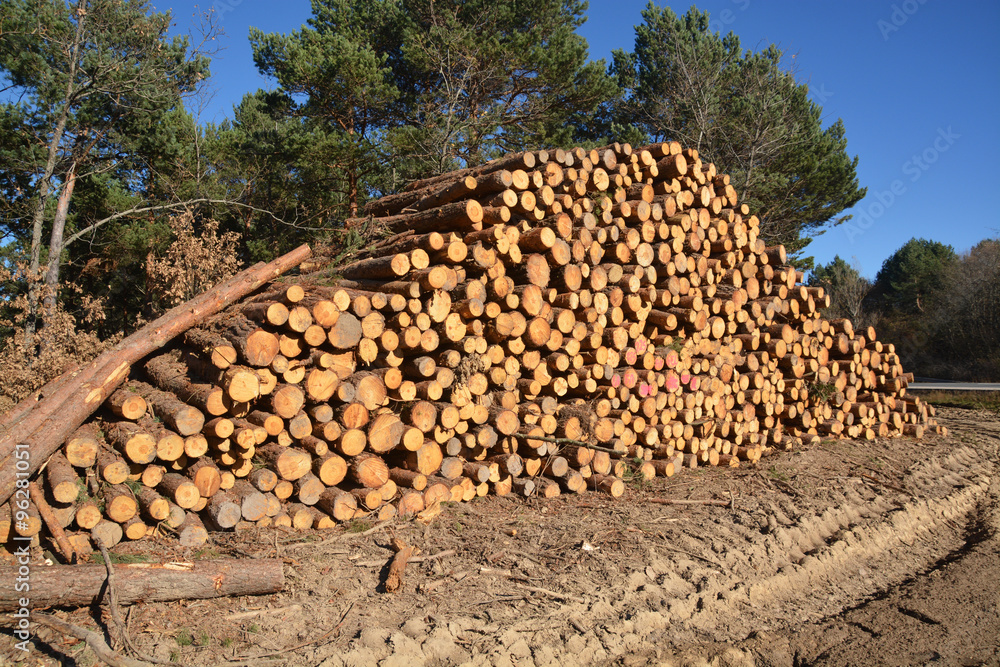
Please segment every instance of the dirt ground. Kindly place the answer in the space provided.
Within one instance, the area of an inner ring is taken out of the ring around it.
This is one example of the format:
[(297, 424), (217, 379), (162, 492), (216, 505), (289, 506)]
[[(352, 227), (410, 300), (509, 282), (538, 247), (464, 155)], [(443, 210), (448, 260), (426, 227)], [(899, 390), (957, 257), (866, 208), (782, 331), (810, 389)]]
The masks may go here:
[[(757, 467), (694, 470), (648, 483), (632, 482), (621, 500), (593, 492), (544, 500), (488, 497), (447, 507), (428, 527), (412, 521), (379, 526), (359, 523), (342, 532), (300, 534), (271, 531), (216, 535), (209, 548), (192, 551), (156, 541), (119, 545), (115, 554), (146, 554), (157, 559), (232, 557), (286, 559), (286, 589), (273, 596), (137, 605), (127, 612), (133, 643), (147, 656), (172, 664), (348, 667), (605, 665), (748, 666), (917, 665), (1000, 665), (1000, 474), (1000, 418), (987, 412), (942, 408), (939, 420), (952, 431), (946, 438), (827, 442), (804, 450), (765, 457)], [(90, 665), (96, 662), (86, 645), (38, 627), (33, 651), (26, 655), (14, 650), (10, 629), (0, 636), (0, 663)], [(419, 547), (425, 560), (409, 564), (402, 591), (387, 594), (382, 588), (394, 536)], [(58, 612), (78, 625), (108, 627), (106, 609)], [(730, 501), (729, 506), (655, 503), (653, 499)]]

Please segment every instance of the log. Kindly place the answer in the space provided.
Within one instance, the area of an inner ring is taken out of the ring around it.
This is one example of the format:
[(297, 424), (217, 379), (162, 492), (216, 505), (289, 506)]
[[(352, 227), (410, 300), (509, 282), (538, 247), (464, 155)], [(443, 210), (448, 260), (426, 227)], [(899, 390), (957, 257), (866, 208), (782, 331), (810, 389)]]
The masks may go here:
[(240, 503), (232, 496), (227, 492), (214, 494), (209, 500), (204, 511), (208, 518), (214, 526), (220, 529), (226, 529), (234, 527), (242, 518), (242, 512)]
[(131, 462), (141, 464), (151, 463), (156, 458), (156, 440), (138, 424), (127, 422), (116, 422), (108, 425), (106, 434), (109, 442)]
[(163, 478), (157, 488), (159, 492), (183, 509), (189, 509), (195, 507), (201, 497), (202, 497), (198, 487), (186, 477), (176, 473), (167, 473)]
[(95, 464), (100, 443), (99, 438), (99, 431), (96, 424), (91, 423), (82, 426), (74, 432), (66, 442), (63, 451), (66, 458), (71, 465), (78, 468), (89, 468)]
[(208, 534), (207, 530), (199, 516), (193, 512), (188, 512), (185, 517), (183, 522), (177, 527), (178, 538), (178, 543), (183, 547), (200, 547), (206, 543), (208, 538)]
[[(141, 491), (137, 498), (141, 514), (147, 519), (154, 523), (166, 520), (169, 516), (170, 512), (169, 502), (154, 490), (150, 488), (146, 488)], [(79, 514), (80, 510), (78, 508), (77, 513), (77, 522), (80, 522)]]
[(108, 486), (104, 494), (105, 508), (104, 513), (107, 518), (118, 523), (124, 523), (133, 517), (138, 512), (138, 505), (130, 489), (124, 485)]
[(393, 548), (396, 553), (389, 566), (384, 589), (388, 592), (393, 592), (401, 588), (403, 583), (403, 577), (407, 563), (411, 557), (417, 553), (416, 548), (403, 542), (403, 541), (397, 538), (392, 541)]
[[(55, 541), (64, 558), (71, 563), (76, 557), (76, 552), (63, 531), (64, 525), (68, 525), (68, 521), (64, 524), (59, 522), (45, 498), (44, 494), (35, 482), (30, 482), (29, 487), (30, 494), (34, 503), (37, 507), (39, 514)], [(0, 532), (5, 532), (9, 534), (9, 524), (5, 530), (0, 526)]]
[[(474, 225), (483, 220), (483, 210), (481, 205), (473, 199), (463, 202), (456, 202), (420, 212), (383, 217), (375, 219), (374, 223), (395, 232), (406, 230), (425, 233), (442, 229), (472, 229)], [(345, 226), (354, 226), (363, 224), (367, 221), (363, 218), (353, 218), (345, 221)]]
[[(241, 559), (153, 564), (143, 563), (114, 565), (117, 597), (120, 604), (214, 598), (231, 596), (272, 594), (281, 591), (284, 585), (283, 566), (279, 559)], [(31, 596), (33, 607), (83, 607), (101, 603), (104, 594), (107, 571), (104, 565), (77, 565), (33, 568)], [(0, 611), (8, 612), (18, 609), (18, 594), (10, 587), (0, 594)], [(16, 567), (0, 568), (1, 576), (10, 576), (10, 582), (16, 577)]]
[(187, 347), (193, 350), (217, 369), (225, 369), (238, 362), (238, 354), (235, 347), (227, 340), (216, 332), (204, 329), (196, 328), (184, 332), (183, 341)]
[(348, 466), (348, 476), (354, 481), (364, 487), (371, 489), (378, 489), (389, 481), (389, 469), (384, 460), (374, 454), (362, 453), (354, 457)]
[(309, 472), (312, 466), (312, 457), (304, 451), (283, 447), (275, 443), (270, 443), (256, 450), (256, 454), (264, 461), (269, 468), (278, 474), (282, 479), (290, 482), (296, 480)]
[(79, 477), (65, 457), (59, 453), (55, 453), (49, 460), (46, 470), (46, 485), (54, 500), (64, 504), (71, 503), (76, 500), (80, 492)]
[[(195, 406), (211, 421), (178, 452), (176, 439), (145, 418), (108, 436), (119, 449), (136, 426), (153, 437), (166, 472), (186, 477), (210, 447), (220, 489), (243, 482), (265, 496), (267, 510), (252, 523), (242, 518), (233, 528), (274, 525), (329, 527), (335, 519), (321, 513), (341, 506), (338, 518), (410, 514), (441, 499), (468, 500), (488, 492), (553, 495), (590, 489), (618, 496), (627, 468), (646, 477), (676, 473), (683, 467), (754, 462), (765, 452), (827, 435), (868, 437), (936, 432), (928, 408), (903, 400), (907, 382), (894, 349), (844, 320), (829, 322), (817, 311), (829, 300), (822, 290), (800, 286), (801, 275), (784, 264), (784, 249), (763, 244), (759, 223), (716, 169), (672, 142), (636, 150), (617, 144), (599, 150), (539, 151), (537, 172), (497, 167), (446, 174), (369, 209), (402, 231), (362, 250), (345, 272), (358, 278), (337, 286), (266, 290), (219, 319), (187, 332), (190, 349), (158, 355), (148, 361), (146, 375), (158, 391)], [(162, 466), (132, 467), (131, 476), (160, 487)], [(200, 485), (193, 512), (204, 508), (213, 484)], [(373, 460), (383, 462), (360, 489), (360, 471)], [(474, 222), (468, 213), (482, 203), (490, 210)], [(348, 480), (349, 493), (325, 488)], [(196, 393), (191, 376), (206, 380)]]
[(317, 500), (316, 507), (327, 513), (329, 515), (339, 521), (346, 521), (353, 518), (357, 510), (357, 501), (353, 495), (334, 487), (325, 490)]
[(334, 453), (328, 453), (321, 457), (313, 459), (312, 468), (313, 472), (325, 486), (329, 487), (337, 485), (346, 477), (347, 471), (347, 462), (341, 457)]
[(124, 538), (124, 532), (120, 524), (112, 521), (102, 520), (91, 529), (91, 535), (93, 540), (100, 542), (109, 548), (118, 544)]
[(123, 388), (114, 392), (108, 399), (106, 404), (113, 413), (120, 418), (132, 421), (137, 421), (146, 413), (147, 405), (145, 400), (133, 390), (127, 388)]
[(245, 317), (241, 315), (226, 320), (220, 334), (229, 341), (237, 351), (240, 357), (246, 365), (263, 368), (269, 365), (279, 351), (279, 339), (276, 335), (261, 328)]
[(308, 246), (301, 247), (267, 264), (259, 264), (247, 269), (228, 281), (177, 307), (125, 339), (111, 350), (103, 353), (50, 395), (34, 403), (32, 410), (0, 437), (0, 502), (5, 502), (13, 493), (17, 476), (13, 461), (15, 446), (30, 452), (29, 471), (34, 473), (66, 440), (117, 388), (128, 375), (132, 365), (153, 351), (163, 346), (188, 329), (305, 260), (311, 252)]
[(194, 484), (197, 488), (201, 497), (207, 498), (211, 497), (220, 490), (222, 482), (222, 477), (221, 472), (215, 463), (209, 457), (201, 457), (190, 462), (189, 463), (184, 473)]

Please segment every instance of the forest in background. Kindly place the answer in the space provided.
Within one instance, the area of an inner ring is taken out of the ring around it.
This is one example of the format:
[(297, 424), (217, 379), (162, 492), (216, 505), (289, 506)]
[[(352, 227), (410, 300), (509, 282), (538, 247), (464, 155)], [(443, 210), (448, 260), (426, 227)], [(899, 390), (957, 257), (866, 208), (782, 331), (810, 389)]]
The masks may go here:
[[(0, 411), (73, 363), (88, 359), (123, 335), (247, 265), (309, 242), (342, 259), (370, 240), (366, 226), (344, 227), (348, 218), (363, 216), (366, 203), (404, 188), (407, 182), (528, 149), (677, 140), (718, 165), (759, 218), (766, 243), (786, 245), (797, 267), (813, 269), (807, 246), (816, 234), (845, 220), (843, 212), (864, 198), (842, 122), (827, 123), (777, 46), (746, 51), (736, 35), (711, 32), (708, 14), (693, 8), (683, 15), (650, 4), (637, 16), (634, 49), (614, 52), (611, 62), (590, 60), (586, 41), (575, 32), (586, 18), (587, 3), (576, 0), (313, 0), (313, 17), (299, 30), (286, 35), (251, 30), (254, 65), (274, 86), (247, 93), (222, 124), (198, 124), (188, 105), (211, 77), (212, 17), (195, 38), (169, 38), (170, 17), (140, 0), (0, 0), (0, 372), (4, 377)], [(878, 325), (884, 339), (898, 342), (910, 371), (979, 380), (999, 377), (998, 242), (985, 241), (966, 254), (917, 238), (896, 252), (871, 284), (841, 259), (814, 269), (809, 280), (827, 286), (835, 296), (831, 312)]]

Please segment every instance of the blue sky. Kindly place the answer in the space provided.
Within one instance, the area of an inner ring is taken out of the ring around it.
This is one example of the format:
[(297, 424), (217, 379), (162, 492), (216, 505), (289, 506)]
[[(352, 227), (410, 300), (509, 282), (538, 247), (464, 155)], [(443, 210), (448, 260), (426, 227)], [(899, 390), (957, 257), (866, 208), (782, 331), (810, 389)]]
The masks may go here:
[[(745, 48), (759, 48), (774, 42), (784, 49), (801, 82), (809, 83), (813, 99), (822, 105), (827, 122), (844, 119), (850, 154), (859, 156), (859, 178), (870, 194), (852, 211), (854, 219), (819, 236), (808, 249), (823, 264), (837, 255), (858, 263), (863, 274), (873, 277), (886, 257), (913, 236), (932, 239), (965, 250), (984, 238), (1000, 236), (1000, 207), (987, 201), (999, 190), (994, 173), (1000, 163), (1000, 47), (1000, 4), (994, 0), (947, 2), (940, 0), (703, 0), (696, 5), (711, 14), (714, 29), (738, 34)], [(309, 0), (284, 0), (279, 3), (262, 0), (153, 0), (158, 10), (172, 9), (179, 33), (189, 29), (195, 11), (214, 9), (225, 32), (212, 68), (215, 94), (200, 113), (201, 121), (223, 120), (246, 92), (273, 85), (254, 69), (247, 36), (250, 25), (274, 33), (298, 29), (311, 15)], [(591, 1), (587, 23), (578, 31), (589, 41), (592, 59), (609, 58), (613, 48), (631, 50), (645, 0)], [(682, 15), (691, 3), (669, 5)]]

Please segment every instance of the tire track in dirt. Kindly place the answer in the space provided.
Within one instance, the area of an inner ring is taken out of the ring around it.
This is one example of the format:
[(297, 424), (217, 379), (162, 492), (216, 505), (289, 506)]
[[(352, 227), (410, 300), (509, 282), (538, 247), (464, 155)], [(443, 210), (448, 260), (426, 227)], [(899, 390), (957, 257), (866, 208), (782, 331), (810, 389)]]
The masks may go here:
[[(805, 514), (788, 527), (779, 527), (753, 544), (746, 544), (745, 536), (714, 524), (709, 549), (719, 556), (723, 569), (682, 561), (674, 563), (682, 571), (665, 573), (652, 584), (640, 586), (650, 611), (665, 603), (667, 609), (659, 623), (647, 616), (645, 626), (662, 624), (662, 633), (649, 633), (651, 642), (669, 638), (671, 642), (700, 641), (739, 641), (753, 632), (785, 627), (790, 619), (805, 623), (833, 615), (913, 576), (961, 546), (965, 540), (968, 520), (985, 497), (991, 480), (991, 466), (965, 447), (943, 459), (924, 462), (908, 480), (927, 496), (901, 504), (882, 494), (868, 499), (852, 489), (842, 495), (842, 503), (819, 514)], [(635, 602), (627, 597), (614, 607), (620, 618), (637, 617)], [(770, 573), (754, 566), (764, 554), (770, 559)], [(692, 538), (684, 550), (697, 554), (697, 540)], [(719, 548), (717, 544), (737, 544), (743, 541), (743, 548)]]
[[(246, 603), (279, 610), (240, 622), (226, 621), (226, 600), (189, 606), (149, 605), (136, 620), (152, 630), (139, 636), (149, 654), (169, 660), (178, 646), (167, 632), (173, 627), (208, 627), (216, 637), (240, 627), (250, 643), (224, 652), (209, 649), (180, 651), (182, 664), (218, 666), (233, 656), (299, 643), (343, 623), (335, 639), (263, 661), (272, 666), (378, 667), (447, 666), (533, 667), (575, 665), (658, 665), (662, 667), (797, 667), (884, 663), (885, 641), (910, 642), (902, 630), (920, 631), (959, 652), (976, 630), (1000, 628), (997, 612), (983, 612), (957, 632), (929, 601), (949, 596), (949, 587), (915, 588), (956, 566), (966, 566), (966, 583), (997, 562), (1000, 420), (949, 409), (945, 422), (953, 432), (946, 438), (827, 444), (765, 459), (760, 465), (731, 472), (699, 470), (630, 491), (630, 500), (615, 501), (596, 495), (514, 503), (502, 498), (447, 509), (431, 527), (403, 523), (393, 528), (430, 552), (452, 549), (455, 556), (414, 566), (405, 591), (389, 596), (377, 590), (386, 553), (384, 535), (331, 541), (327, 546), (289, 548), (288, 588), (282, 594)], [(735, 490), (735, 507), (649, 505), (646, 498), (725, 497)], [(272, 538), (252, 544), (245, 535), (231, 537), (241, 553), (270, 554)], [(965, 596), (985, 606), (993, 589), (984, 586), (981, 596)], [(912, 656), (933, 657), (916, 640)], [(951, 606), (951, 615), (964, 621), (964, 607)], [(862, 646), (852, 654), (843, 646)]]
[[(723, 665), (748, 667), (755, 664), (794, 665), (796, 657), (790, 636), (890, 592), (961, 551), (984, 508), (991, 507), (990, 488), (997, 486), (996, 465), (1000, 424), (957, 420), (952, 425), (962, 443), (928, 456), (920, 443), (912, 442), (912, 462), (897, 483), (882, 483), (872, 475), (832, 478), (831, 500), (819, 512), (814, 498), (798, 497), (793, 491), (747, 498), (742, 509), (673, 531), (667, 540), (651, 548), (645, 567), (616, 575), (613, 565), (592, 566), (589, 577), (576, 579), (586, 603), (567, 602), (546, 615), (484, 624), (469, 618), (451, 617), (448, 624), (454, 633), (437, 628), (437, 640), (459, 651), (448, 654), (421, 655), (430, 663), (529, 667), (547, 665)], [(347, 656), (326, 661), (326, 667), (352, 664)], [(391, 667), (398, 656), (390, 656), (378, 664)], [(568, 588), (572, 580), (567, 577), (557, 583)]]

